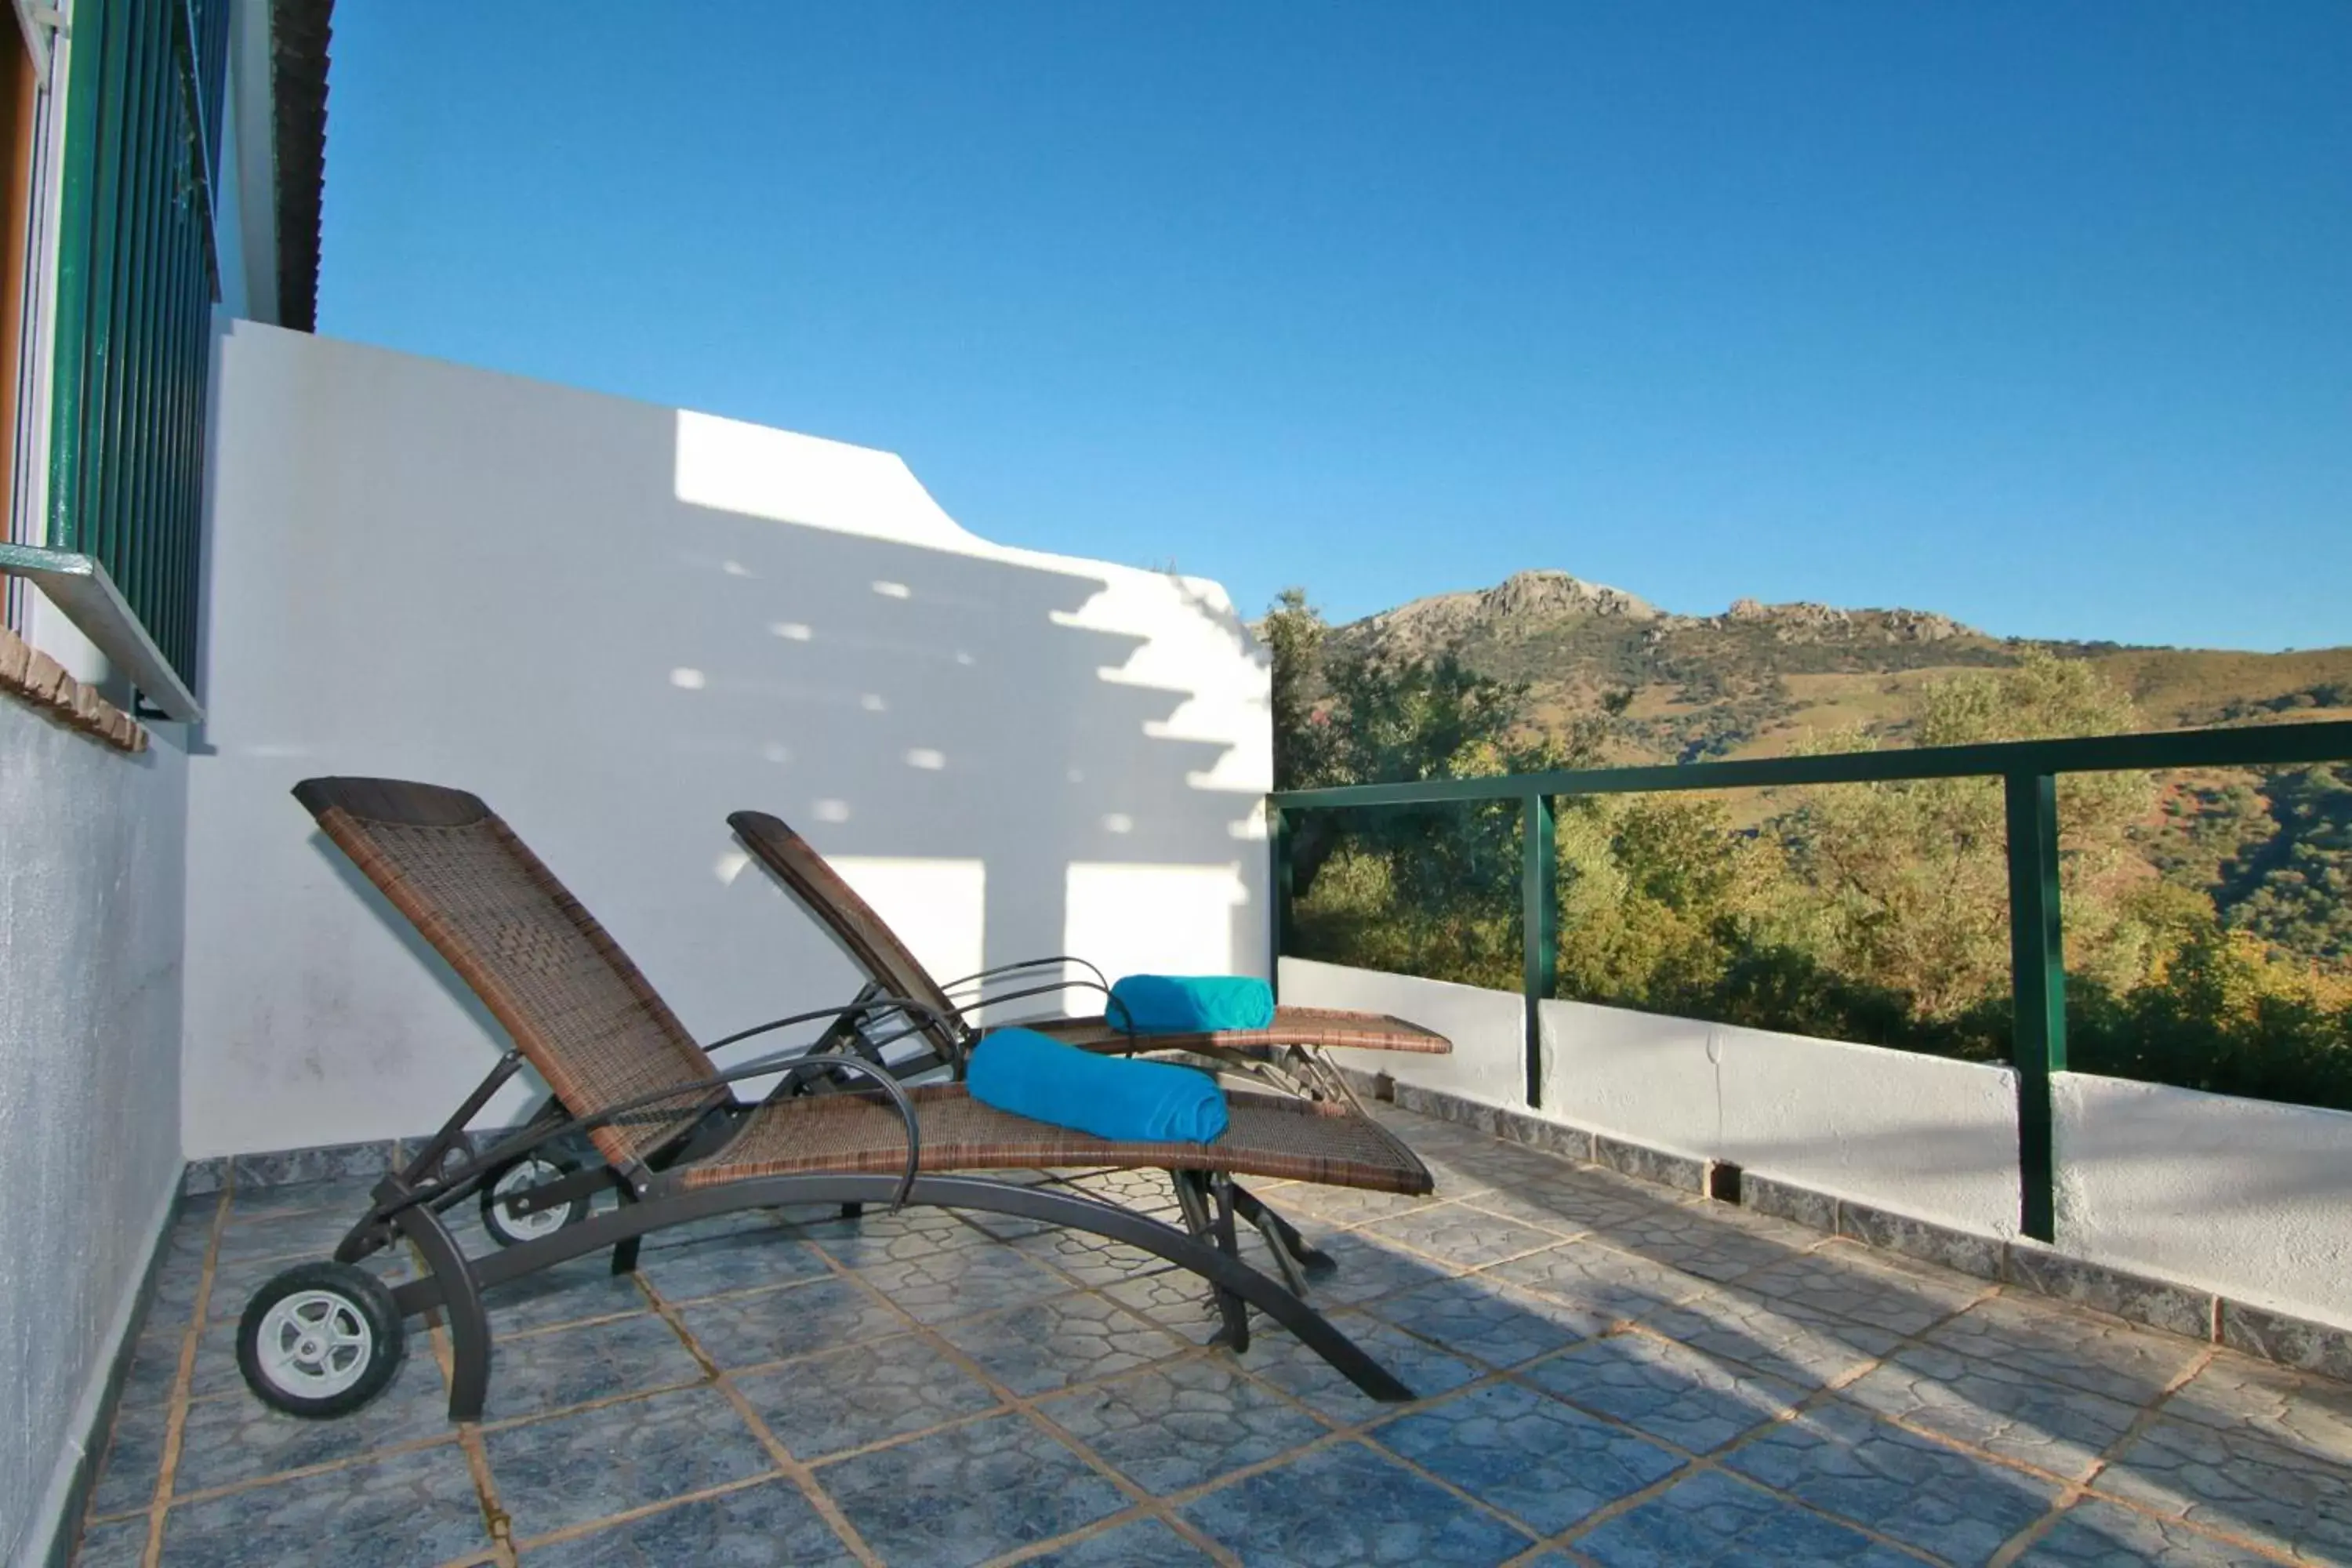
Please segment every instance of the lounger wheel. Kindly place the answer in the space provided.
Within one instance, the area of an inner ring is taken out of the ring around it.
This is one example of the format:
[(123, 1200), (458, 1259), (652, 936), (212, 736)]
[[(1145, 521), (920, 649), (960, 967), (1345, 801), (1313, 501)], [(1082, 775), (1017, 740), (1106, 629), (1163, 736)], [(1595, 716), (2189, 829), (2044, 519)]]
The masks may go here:
[(345, 1415), (367, 1405), (393, 1381), (406, 1355), (405, 1327), (389, 1288), (373, 1273), (355, 1266), (329, 1262), (301, 1265), (281, 1272), (254, 1292), (238, 1324), (237, 1358), (244, 1379), (256, 1396), (277, 1410), (309, 1419)]
[(520, 1215), (514, 1213), (508, 1201), (517, 1194), (579, 1171), (579, 1163), (568, 1157), (526, 1154), (504, 1164), (490, 1175), (480, 1194), (480, 1212), (486, 1230), (501, 1247), (543, 1238), (588, 1217), (592, 1205), (585, 1195), (566, 1204)]

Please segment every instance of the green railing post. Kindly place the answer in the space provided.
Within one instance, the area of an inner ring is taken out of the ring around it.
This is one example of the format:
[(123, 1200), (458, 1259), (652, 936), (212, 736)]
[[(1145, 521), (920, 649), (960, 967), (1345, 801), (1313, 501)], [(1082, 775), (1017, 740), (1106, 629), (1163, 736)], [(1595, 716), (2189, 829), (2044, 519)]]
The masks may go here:
[(1526, 1102), (1530, 1110), (1540, 1109), (1543, 1071), (1540, 1003), (1552, 995), (1556, 978), (1558, 916), (1554, 816), (1550, 796), (1532, 792), (1524, 797), (1522, 847), (1524, 1061)]
[(1281, 807), (1269, 805), (1267, 825), (1270, 861), (1268, 944), (1268, 983), (1279, 998), (1279, 967), (1286, 932), (1292, 918), (1293, 880), (1289, 847), (1289, 832), (1286, 814)]
[(2005, 775), (2008, 872), (2012, 957), (2013, 1052), (2017, 1080), (2021, 1232), (2038, 1240), (2054, 1243), (2056, 1176), (2052, 1095), (2053, 1075), (2065, 1069), (2064, 981), (2055, 779), (2049, 773), (2015, 773)]

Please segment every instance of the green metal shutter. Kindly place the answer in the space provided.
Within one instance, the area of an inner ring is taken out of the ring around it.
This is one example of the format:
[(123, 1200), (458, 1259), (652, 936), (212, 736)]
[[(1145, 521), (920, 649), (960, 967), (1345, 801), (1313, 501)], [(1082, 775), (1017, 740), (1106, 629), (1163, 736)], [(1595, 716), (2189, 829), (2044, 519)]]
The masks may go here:
[(56, 373), (51, 426), (48, 543), (95, 556), (184, 681), (194, 685), (211, 304), (221, 296), (214, 225), (229, 0), (79, 0), (74, 8), (57, 284)]

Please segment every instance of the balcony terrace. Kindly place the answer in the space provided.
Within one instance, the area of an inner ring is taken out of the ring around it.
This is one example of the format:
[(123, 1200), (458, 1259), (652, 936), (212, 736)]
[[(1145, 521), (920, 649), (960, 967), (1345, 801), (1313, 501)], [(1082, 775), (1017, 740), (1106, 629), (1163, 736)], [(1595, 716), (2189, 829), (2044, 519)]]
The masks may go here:
[[(598, 1254), (491, 1296), (500, 1347), (485, 1422), (459, 1429), (445, 1419), (445, 1336), (420, 1337), (394, 1387), (354, 1417), (310, 1423), (268, 1411), (244, 1389), (234, 1359), (235, 1320), (253, 1285), (331, 1247), (364, 1201), (364, 1179), (222, 1187), (184, 1200), (89, 1504), (79, 1563), (674, 1564), (853, 1563), (2236, 1563), (2352, 1561), (2352, 1386), (1433, 1119), (1380, 1107), (1438, 1175), (1433, 1195), (1410, 1200), (1288, 1184), (1266, 1189), (1339, 1264), (1314, 1296), (1421, 1396), (1409, 1406), (1376, 1405), (1271, 1325), (1243, 1356), (1206, 1345), (1215, 1315), (1200, 1281), (1119, 1245), (994, 1216), (752, 1215), (649, 1240), (637, 1277), (611, 1278)], [(1150, 1213), (1174, 1209), (1163, 1176), (1063, 1174)]]

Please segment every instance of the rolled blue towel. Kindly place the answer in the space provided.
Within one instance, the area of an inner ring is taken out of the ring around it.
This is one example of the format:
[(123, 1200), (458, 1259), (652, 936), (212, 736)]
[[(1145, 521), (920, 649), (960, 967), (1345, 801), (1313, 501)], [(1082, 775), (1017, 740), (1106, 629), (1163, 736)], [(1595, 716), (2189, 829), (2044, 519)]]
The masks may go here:
[(1179, 976), (1140, 974), (1123, 977), (1112, 986), (1107, 1016), (1111, 1023), (1143, 1035), (1265, 1029), (1274, 1023), (1275, 1005), (1272, 989), (1264, 980), (1235, 976)]
[(992, 1031), (972, 1050), (965, 1081), (973, 1098), (995, 1109), (1118, 1142), (1213, 1142), (1225, 1131), (1230, 1115), (1223, 1092), (1209, 1074), (1181, 1066), (1095, 1054), (1024, 1028)]

